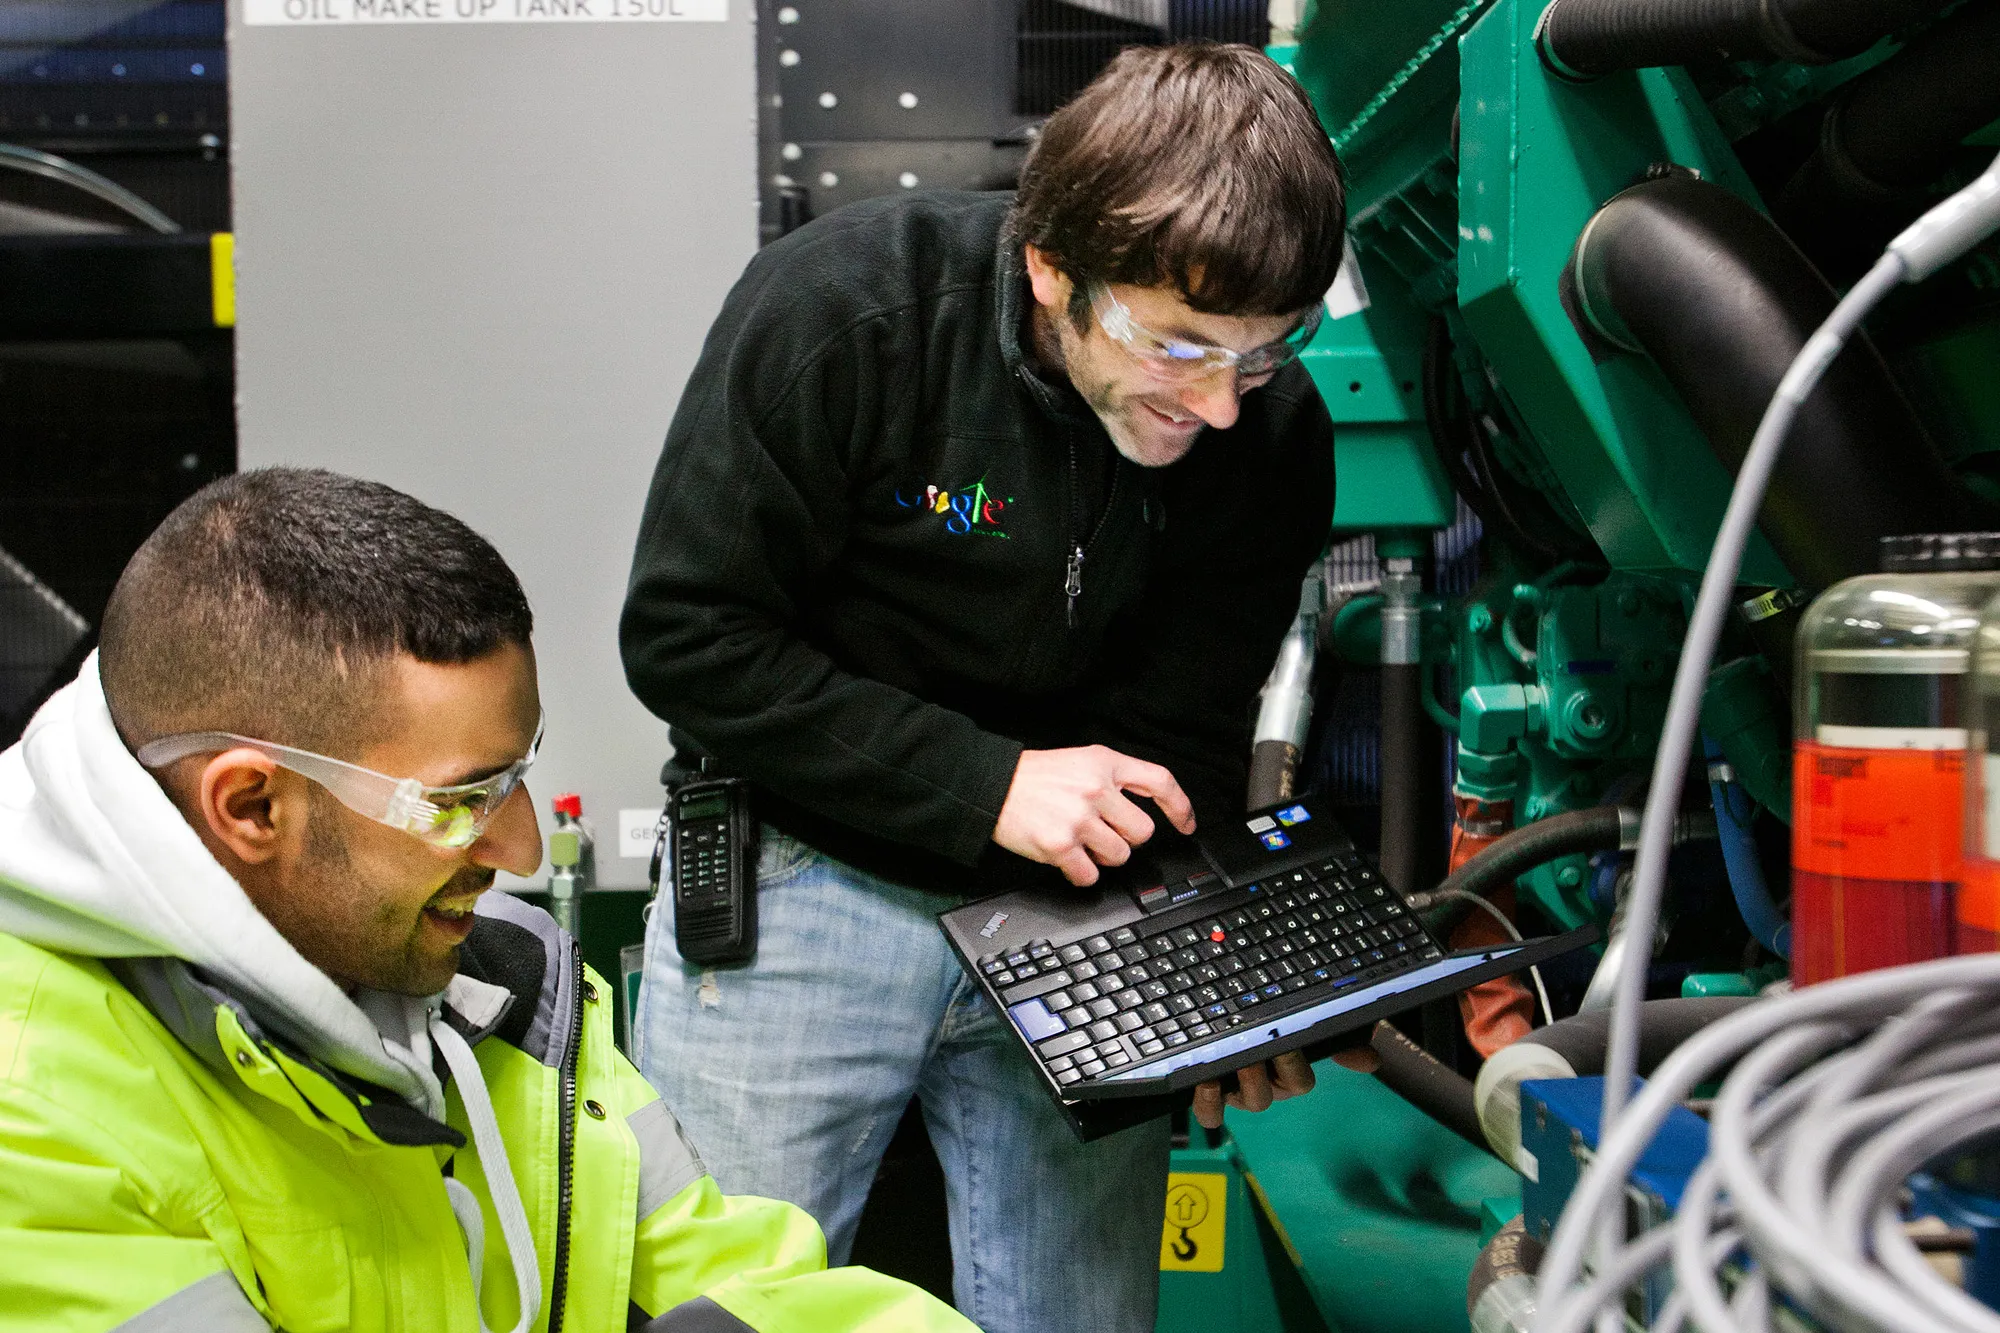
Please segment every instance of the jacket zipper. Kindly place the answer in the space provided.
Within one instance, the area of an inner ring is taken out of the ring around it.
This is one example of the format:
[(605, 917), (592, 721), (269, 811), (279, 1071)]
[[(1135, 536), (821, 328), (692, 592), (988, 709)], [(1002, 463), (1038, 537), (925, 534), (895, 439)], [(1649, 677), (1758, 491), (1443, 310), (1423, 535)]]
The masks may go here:
[(577, 1070), (583, 1021), (582, 989), (584, 981), (579, 947), (573, 942), (570, 947), (573, 973), (571, 1031), (559, 1077), (558, 1207), (551, 1293), (551, 1307), (546, 1333), (562, 1333), (571, 1225), (577, 1092)]
[(1088, 550), (1094, 547), (1114, 507), (1123, 473), (1123, 458), (1114, 460), (1114, 474), (1105, 499), (1104, 507), (1087, 538), (1079, 540), (1077, 535), (1081, 528), (1081, 501), (1079, 465), (1074, 433), (1067, 436), (1070, 477), (1070, 552), (1066, 561), (1064, 589), (1066, 601), (1068, 627), (1073, 630), (1078, 626), (1077, 602), (1082, 593), (1082, 569)]

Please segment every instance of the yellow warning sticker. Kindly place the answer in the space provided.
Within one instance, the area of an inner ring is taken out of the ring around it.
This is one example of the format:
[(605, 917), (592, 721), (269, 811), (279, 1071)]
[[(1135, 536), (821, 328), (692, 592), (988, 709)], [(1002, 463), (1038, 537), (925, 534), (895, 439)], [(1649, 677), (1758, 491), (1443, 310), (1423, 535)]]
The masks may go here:
[(1219, 1173), (1169, 1173), (1160, 1266), (1163, 1271), (1219, 1272), (1224, 1266), (1227, 1190), (1227, 1176)]

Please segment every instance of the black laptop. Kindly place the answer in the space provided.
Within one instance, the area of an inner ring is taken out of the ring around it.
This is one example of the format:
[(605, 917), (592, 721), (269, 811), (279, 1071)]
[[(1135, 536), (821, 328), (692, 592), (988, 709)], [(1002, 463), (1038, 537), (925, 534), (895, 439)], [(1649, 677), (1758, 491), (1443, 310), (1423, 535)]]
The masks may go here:
[(1257, 812), (1189, 839), (1167, 828), (1093, 886), (1019, 889), (943, 912), (940, 923), (961, 961), (1009, 1022), (1078, 1135), (1090, 1138), (1163, 1113), (1163, 1098), (1281, 1053), (1312, 1047), (1327, 1051), (1380, 1019), (1597, 941), (1597, 927), (1455, 953), (1448, 951), (1311, 797)]

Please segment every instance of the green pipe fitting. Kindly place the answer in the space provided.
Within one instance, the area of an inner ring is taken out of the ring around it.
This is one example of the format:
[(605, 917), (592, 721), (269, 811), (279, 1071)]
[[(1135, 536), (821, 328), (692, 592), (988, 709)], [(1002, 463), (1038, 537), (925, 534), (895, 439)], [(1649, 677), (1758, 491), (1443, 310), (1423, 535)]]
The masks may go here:
[(1461, 742), (1458, 751), (1457, 775), (1454, 784), (1454, 795), (1490, 802), (1496, 802), (1513, 799), (1516, 794), (1523, 767), (1520, 757), (1512, 751), (1491, 755), (1468, 752)]
[(1372, 593), (1352, 598), (1341, 604), (1334, 614), (1330, 634), (1330, 642), (1342, 660), (1353, 665), (1373, 665), (1379, 663), (1381, 656), (1381, 612), (1384, 600), (1380, 593)]
[(1788, 967), (1785, 963), (1774, 963), (1744, 972), (1691, 973), (1682, 981), (1681, 998), (1739, 997), (1756, 997), (1766, 987), (1786, 974)]
[(1786, 704), (1768, 665), (1759, 657), (1744, 657), (1711, 671), (1704, 691), (1701, 722), (1704, 731), (1717, 743), (1739, 782), (1751, 797), (1777, 818), (1789, 825), (1791, 817), (1791, 746)]
[(1402, 529), (1377, 532), (1375, 541), (1376, 555), (1379, 560), (1398, 559), (1422, 560), (1432, 555), (1432, 541), (1429, 532)]
[(1424, 671), (1421, 695), (1424, 708), (1435, 723), (1448, 734), (1456, 736), (1460, 728), (1459, 718), (1447, 709), (1437, 695), (1438, 679), (1442, 673), (1440, 662), (1427, 658)]
[(1543, 729), (1543, 691), (1539, 686), (1508, 683), (1471, 686), (1462, 692), (1458, 729), (1458, 775), (1454, 788), (1457, 795), (1493, 801), (1513, 798), (1524, 766), (1516, 744)]
[(1544, 726), (1543, 706), (1545, 695), (1540, 686), (1509, 683), (1471, 686), (1462, 693), (1459, 732), (1461, 752), (1492, 755), (1504, 752), (1519, 740), (1542, 731)]

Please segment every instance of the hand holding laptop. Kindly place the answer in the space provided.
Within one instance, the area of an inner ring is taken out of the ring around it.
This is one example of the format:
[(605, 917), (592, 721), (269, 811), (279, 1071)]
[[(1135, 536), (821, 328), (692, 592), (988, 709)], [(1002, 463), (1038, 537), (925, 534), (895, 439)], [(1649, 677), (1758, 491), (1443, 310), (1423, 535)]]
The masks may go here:
[(1172, 774), (1163, 767), (1098, 745), (1056, 750), (1023, 751), (993, 834), (993, 842), (1030, 860), (1056, 867), (1074, 884), (1085, 887), (1098, 881), (1100, 866), (1124, 865), (1134, 848), (1154, 835), (1154, 821), (1125, 795), (1128, 791), (1151, 799), (1179, 832), (1192, 835), (1196, 826), (1191, 804)]
[[(1195, 1088), (1192, 1109), (1197, 1122), (1210, 1129), (1222, 1127), (1224, 1106), (1260, 1113), (1274, 1103), (1312, 1091), (1317, 1081), (1305, 1053), (1296, 1051), (1281, 1054), (1270, 1061), (1236, 1071), (1237, 1089), (1226, 1093), (1221, 1080), (1198, 1084)], [(1332, 1052), (1330, 1058), (1344, 1067), (1358, 1073), (1373, 1074), (1381, 1068), (1381, 1059), (1368, 1042), (1364, 1042)]]

